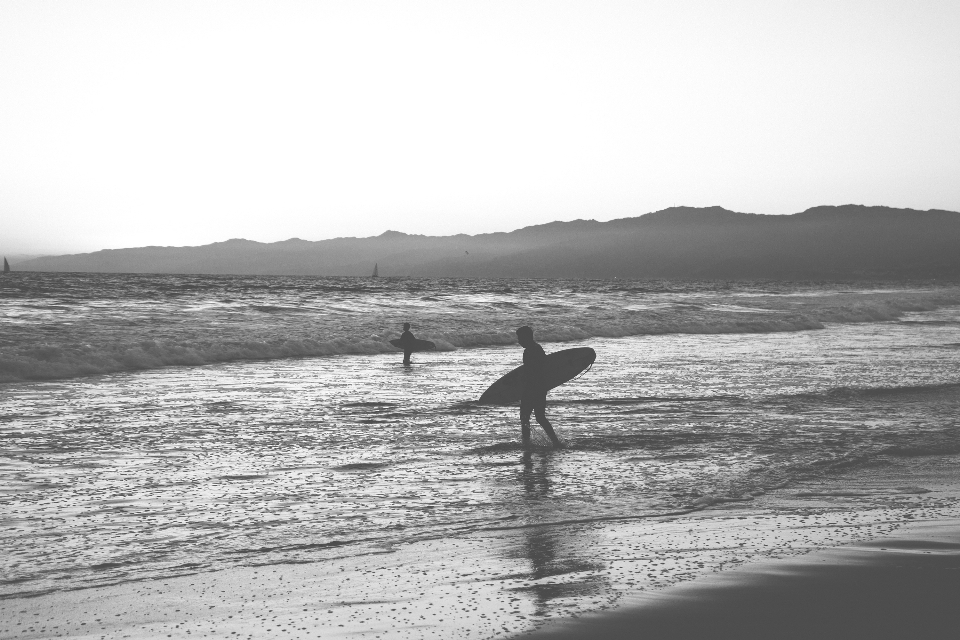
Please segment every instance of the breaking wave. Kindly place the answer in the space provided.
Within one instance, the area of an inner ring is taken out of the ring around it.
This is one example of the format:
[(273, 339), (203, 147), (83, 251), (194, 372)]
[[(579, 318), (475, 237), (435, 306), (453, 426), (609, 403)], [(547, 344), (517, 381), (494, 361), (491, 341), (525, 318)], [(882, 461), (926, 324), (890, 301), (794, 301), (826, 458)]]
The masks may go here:
[[(232, 361), (353, 355), (372, 355), (400, 352), (388, 340), (400, 337), (397, 332), (356, 339), (340, 337), (329, 339), (277, 339), (269, 341), (243, 340), (217, 340), (214, 335), (190, 342), (174, 340), (147, 340), (117, 344), (48, 344), (5, 351), (0, 356), (0, 382), (24, 380), (45, 380), (174, 366), (198, 366)], [(786, 332), (822, 329), (824, 324), (815, 319), (796, 317), (774, 318), (759, 321), (734, 318), (717, 318), (712, 322), (684, 322), (680, 319), (625, 322), (585, 322), (579, 325), (537, 324), (537, 338), (542, 342), (567, 342), (598, 338), (616, 338), (641, 335), (658, 335), (674, 333), (711, 334)], [(435, 342), (438, 351), (516, 345), (516, 336), (512, 328), (499, 331), (426, 332), (417, 336)]]
[(716, 283), (677, 283), (671, 287), (628, 287), (602, 282), (515, 281), (508, 287), (497, 281), (399, 281), (375, 286), (320, 279), (233, 279), (123, 276), (90, 274), (30, 274), (38, 282), (25, 281), (0, 302), (0, 382), (57, 379), (172, 366), (198, 366), (231, 361), (397, 353), (389, 340), (399, 337), (400, 321), (413, 321), (416, 336), (435, 342), (439, 351), (515, 345), (515, 327), (525, 324), (533, 325), (541, 342), (553, 343), (644, 335), (766, 333), (820, 330), (830, 323), (918, 322), (932, 324), (957, 321), (960, 287), (952, 285), (848, 291), (833, 285), (771, 285)]
[(0, 381), (56, 379), (133, 370), (153, 369), (168, 366), (197, 366), (230, 361), (330, 356), (345, 354), (360, 354), (369, 355), (398, 351), (395, 347), (382, 341), (369, 339), (353, 341), (342, 339), (324, 341), (306, 340), (287, 340), (275, 343), (257, 342), (238, 342), (183, 344), (155, 341), (147, 341), (130, 345), (110, 345), (70, 347), (62, 346), (46, 346), (23, 350), (20, 354), (6, 355), (0, 361)]

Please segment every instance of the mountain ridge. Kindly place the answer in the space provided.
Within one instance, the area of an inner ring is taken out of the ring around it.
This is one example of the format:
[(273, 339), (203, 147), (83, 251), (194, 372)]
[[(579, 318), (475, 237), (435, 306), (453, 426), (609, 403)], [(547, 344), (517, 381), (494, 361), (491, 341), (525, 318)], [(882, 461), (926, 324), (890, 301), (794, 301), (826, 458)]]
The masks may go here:
[(960, 212), (843, 205), (812, 207), (790, 216), (735, 212), (721, 207), (674, 207), (638, 216), (601, 222), (591, 219), (550, 222), (509, 231), (471, 235), (431, 236), (388, 230), (377, 236), (336, 238), (314, 241), (295, 238), (269, 243), (235, 238), (206, 245), (178, 247), (153, 246), (105, 250), (81, 254), (42, 257), (16, 264), (17, 270), (264, 275), (369, 275), (377, 262), (382, 275), (437, 277), (653, 278), (780, 279), (900, 277), (960, 277)]

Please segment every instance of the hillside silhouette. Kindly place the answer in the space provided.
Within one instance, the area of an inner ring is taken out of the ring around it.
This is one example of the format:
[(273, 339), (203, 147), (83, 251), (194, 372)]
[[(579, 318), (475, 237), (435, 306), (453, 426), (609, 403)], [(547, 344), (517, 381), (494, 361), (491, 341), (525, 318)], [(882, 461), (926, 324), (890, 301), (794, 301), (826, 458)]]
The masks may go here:
[(641, 278), (749, 279), (860, 279), (897, 277), (960, 278), (960, 213), (941, 210), (919, 210), (847, 205), (815, 207), (790, 216), (740, 213), (717, 207), (675, 207), (637, 217), (606, 221), (578, 220), (537, 225), (510, 232), (473, 235), (427, 236), (388, 231), (376, 237), (308, 241), (295, 238), (271, 244), (239, 239), (194, 247), (142, 247), (38, 258), (17, 263), (17, 271), (59, 271), (205, 274), (369, 276), (376, 262), (381, 275), (435, 277)]

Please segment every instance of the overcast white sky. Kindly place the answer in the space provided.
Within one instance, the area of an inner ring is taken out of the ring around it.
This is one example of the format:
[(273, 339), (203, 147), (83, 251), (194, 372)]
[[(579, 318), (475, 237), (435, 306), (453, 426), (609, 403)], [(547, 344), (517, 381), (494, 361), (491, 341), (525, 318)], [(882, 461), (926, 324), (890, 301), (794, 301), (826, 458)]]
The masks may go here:
[(506, 230), (559, 219), (625, 217), (682, 204), (763, 213), (793, 213), (814, 205), (854, 203), (960, 210), (960, 1), (941, 1), (576, 1), (300, 2), (3, 0), (0, 4), (0, 251), (10, 253), (82, 251), (129, 246), (202, 244), (237, 237), (266, 241), (376, 235), (387, 229), (433, 234)]

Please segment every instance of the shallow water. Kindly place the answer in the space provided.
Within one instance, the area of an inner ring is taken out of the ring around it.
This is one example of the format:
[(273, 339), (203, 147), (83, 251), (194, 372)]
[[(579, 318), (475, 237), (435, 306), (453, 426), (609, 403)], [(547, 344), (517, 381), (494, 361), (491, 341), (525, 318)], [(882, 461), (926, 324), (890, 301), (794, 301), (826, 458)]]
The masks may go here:
[[(354, 557), (399, 545), (556, 522), (590, 522), (688, 512), (713, 505), (747, 503), (771, 491), (901, 459), (960, 453), (960, 310), (953, 306), (906, 314), (896, 321), (832, 324), (815, 331), (750, 334), (673, 334), (585, 340), (598, 352), (597, 364), (586, 376), (551, 393), (550, 417), (571, 448), (556, 452), (543, 447), (525, 458), (518, 444), (515, 408), (480, 406), (473, 402), (490, 382), (519, 362), (519, 347), (486, 347), (416, 355), (413, 368), (400, 367), (397, 355), (344, 355), (167, 368), (47, 382), (10, 383), (0, 387), (2, 547), (0, 595), (11, 596), (256, 564)], [(889, 491), (864, 497), (861, 506), (888, 505)]]
[[(513, 281), (434, 281), (18, 274), (20, 280), (3, 280), (0, 409), (0, 609), (24, 596), (111, 585), (157, 595), (169, 580), (209, 607), (222, 577), (255, 570), (264, 581), (243, 594), (284, 593), (284, 576), (311, 586), (287, 603), (289, 632), (307, 630), (301, 611), (310, 599), (331, 605), (322, 619), (310, 615), (310, 628), (347, 633), (406, 629), (410, 637), (492, 637), (528, 628), (537, 620), (611, 606), (630, 589), (656, 588), (761, 557), (772, 557), (883, 534), (909, 519), (957, 512), (959, 496), (936, 487), (960, 480), (960, 287), (935, 283), (827, 284), (602, 283)], [(515, 408), (475, 404), (488, 384), (520, 363), (512, 327), (532, 323), (548, 352), (571, 346), (592, 346), (598, 361), (586, 375), (551, 392), (548, 414), (569, 448), (521, 450)], [(414, 367), (402, 367), (400, 354), (386, 343), (409, 317), (418, 336), (436, 340), (443, 350), (414, 355)], [(255, 609), (236, 610), (235, 629), (274, 633)], [(74, 616), (79, 626), (88, 606), (79, 604)]]

